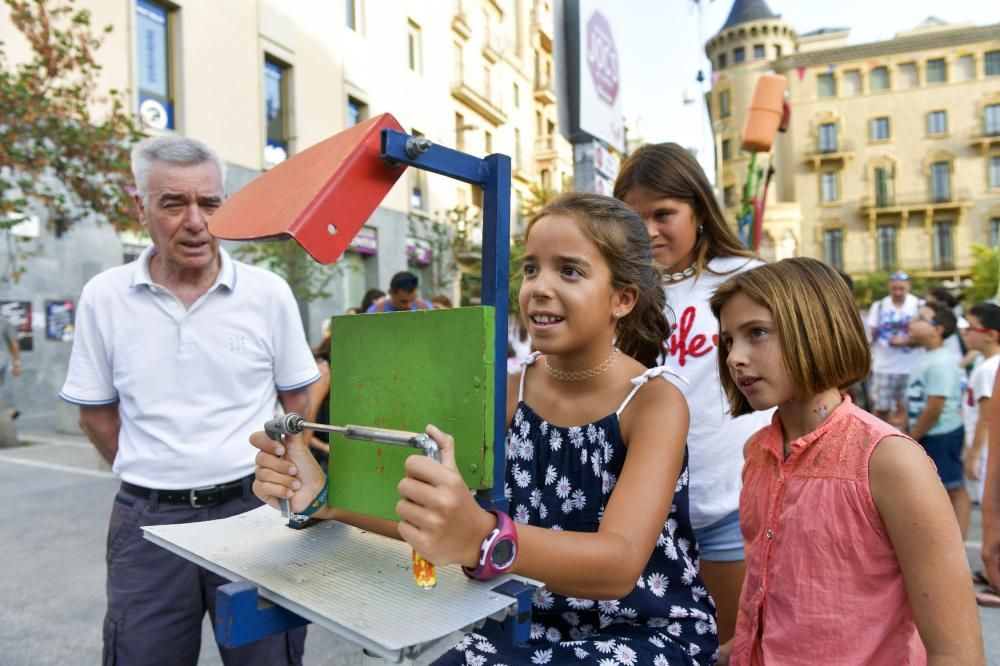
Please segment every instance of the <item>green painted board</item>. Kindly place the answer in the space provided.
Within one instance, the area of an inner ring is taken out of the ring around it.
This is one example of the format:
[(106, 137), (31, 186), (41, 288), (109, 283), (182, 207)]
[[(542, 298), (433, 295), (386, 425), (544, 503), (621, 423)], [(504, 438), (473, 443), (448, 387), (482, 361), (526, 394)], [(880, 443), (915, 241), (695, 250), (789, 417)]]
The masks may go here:
[[(469, 488), (481, 489), (493, 487), (494, 362), (493, 339), (495, 312), (490, 306), (436, 310), (338, 316), (331, 319), (331, 379), (330, 420), (332, 425), (359, 425), (422, 432), (430, 422), (456, 438), (456, 463)], [(404, 461), (409, 455), (420, 454), (413, 449), (347, 439), (331, 433), (329, 468), (329, 505), (360, 513), (396, 520), (397, 484), (404, 475)]]

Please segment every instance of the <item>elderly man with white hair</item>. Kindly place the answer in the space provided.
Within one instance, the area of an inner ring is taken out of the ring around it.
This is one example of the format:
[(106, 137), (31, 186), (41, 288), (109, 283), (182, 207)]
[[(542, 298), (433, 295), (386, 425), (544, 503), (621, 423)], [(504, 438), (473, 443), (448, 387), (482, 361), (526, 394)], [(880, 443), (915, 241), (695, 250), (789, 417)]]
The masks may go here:
[[(214, 615), (215, 589), (226, 580), (143, 539), (140, 526), (220, 519), (251, 510), (260, 504), (251, 491), (255, 452), (248, 443), (248, 435), (281, 410), (307, 412), (308, 386), (319, 378), (291, 291), (282, 279), (267, 271), (234, 261), (210, 233), (206, 223), (224, 201), (224, 163), (210, 147), (189, 137), (165, 136), (144, 140), (131, 151), (139, 219), (153, 243), (136, 261), (101, 273), (86, 283), (78, 303), (75, 335), (67, 378), (59, 397), (79, 406), (81, 428), (122, 481), (113, 503), (107, 542), (107, 610), (104, 622), (104, 664), (197, 664), (204, 611)], [(305, 630), (299, 629), (235, 649), (219, 648), (225, 664), (301, 664)]]

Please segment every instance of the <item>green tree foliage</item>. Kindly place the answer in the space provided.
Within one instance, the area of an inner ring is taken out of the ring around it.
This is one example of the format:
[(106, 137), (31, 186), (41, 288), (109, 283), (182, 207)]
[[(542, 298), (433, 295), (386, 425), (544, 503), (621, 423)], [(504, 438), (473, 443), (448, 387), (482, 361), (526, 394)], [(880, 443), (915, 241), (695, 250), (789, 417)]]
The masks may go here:
[(19, 223), (32, 200), (51, 210), (50, 221), (64, 230), (76, 220), (95, 214), (120, 229), (137, 227), (131, 196), (130, 147), (139, 137), (123, 93), (112, 89), (106, 96), (98, 92), (98, 78), (101, 68), (94, 57), (111, 25), (98, 35), (92, 31), (89, 11), (75, 8), (73, 0), (4, 0), (14, 27), (22, 34), (31, 50), (27, 62), (12, 63), (2, 42), (0, 48), (0, 228)]
[(468, 220), (468, 206), (459, 206), (437, 213), (437, 220), (411, 214), (408, 217), (408, 232), (413, 239), (421, 239), (428, 244), (431, 254), (431, 284), (426, 286), (428, 295), (441, 294), (450, 294), (455, 280), (459, 275), (460, 269), (457, 257), (468, 252), (473, 221)]
[[(888, 295), (889, 272), (879, 271), (862, 275), (854, 278), (854, 285), (853, 292), (855, 303), (862, 308), (866, 308), (876, 301)], [(911, 293), (920, 296), (942, 285), (940, 279), (911, 275)]]
[(972, 285), (963, 291), (964, 300), (967, 306), (987, 301), (993, 301), (997, 295), (998, 285), (998, 272), (1000, 272), (1000, 259), (997, 248), (973, 243), (972, 248), (974, 259), (970, 272)]
[[(518, 299), (521, 281), (523, 277), (522, 270), (524, 251), (524, 238), (516, 235), (512, 240), (510, 254), (509, 309), (512, 316), (519, 317), (519, 304)], [(529, 221), (539, 214), (544, 207), (561, 192), (545, 188), (539, 184), (534, 184), (529, 186), (530, 197), (523, 201), (520, 212), (524, 219)]]
[[(430, 244), (434, 263), (433, 268), (435, 292), (446, 292), (458, 277), (460, 282), (461, 304), (478, 303), (481, 297), (482, 283), (481, 247), (472, 241), (476, 231), (482, 228), (482, 218), (471, 216), (469, 206), (458, 206), (438, 212), (433, 220), (411, 216), (409, 220), (410, 235), (423, 238)], [(523, 239), (515, 235), (512, 239), (510, 250), (508, 305), (510, 315), (516, 317), (519, 311), (518, 299), (524, 250)], [(531, 196), (522, 202), (520, 215), (527, 219), (531, 219), (560, 192), (533, 184), (529, 189)]]
[(308, 326), (305, 304), (331, 296), (327, 288), (335, 277), (341, 273), (338, 264), (326, 265), (318, 263), (307, 254), (296, 241), (289, 239), (283, 240), (243, 243), (233, 253), (240, 259), (267, 269), (282, 277), (289, 285), (300, 307), (304, 321)]
[[(544, 187), (540, 184), (533, 184), (529, 186), (530, 196), (522, 202), (520, 214), (529, 221), (533, 218), (553, 199), (561, 193), (559, 190)], [(564, 185), (564, 191), (571, 184), (567, 182)]]

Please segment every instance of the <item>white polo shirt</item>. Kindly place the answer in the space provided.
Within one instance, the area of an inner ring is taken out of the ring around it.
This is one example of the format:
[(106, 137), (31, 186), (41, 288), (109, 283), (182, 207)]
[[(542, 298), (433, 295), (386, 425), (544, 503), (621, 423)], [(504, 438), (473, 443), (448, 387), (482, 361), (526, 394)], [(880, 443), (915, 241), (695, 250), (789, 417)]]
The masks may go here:
[(262, 429), (265, 421), (282, 412), (277, 392), (302, 388), (320, 377), (306, 340), (297, 307), (288, 284), (271, 272), (232, 260), (221, 248), (221, 269), (214, 285), (187, 310), (173, 294), (150, 279), (148, 265), (156, 247), (149, 248), (133, 263), (102, 272), (86, 283), (77, 306), (74, 339), (67, 378), (59, 397), (71, 403), (88, 406), (120, 403), (121, 426), (113, 471), (125, 481), (154, 489), (186, 489), (231, 481), (253, 473), (255, 451), (248, 442), (249, 433)]

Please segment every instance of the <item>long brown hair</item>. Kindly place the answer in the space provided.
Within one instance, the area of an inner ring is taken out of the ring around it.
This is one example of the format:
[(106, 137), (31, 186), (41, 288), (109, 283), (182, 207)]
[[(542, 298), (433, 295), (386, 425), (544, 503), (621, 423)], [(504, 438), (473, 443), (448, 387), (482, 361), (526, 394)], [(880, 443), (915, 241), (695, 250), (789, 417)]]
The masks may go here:
[[(808, 258), (792, 258), (768, 264), (734, 275), (721, 284), (710, 299), (712, 313), (719, 320), (722, 307), (739, 292), (771, 311), (786, 371), (797, 392), (806, 398), (833, 387), (843, 389), (866, 378), (870, 372), (871, 354), (864, 327), (850, 291), (840, 275), (821, 261)], [(726, 344), (718, 347), (718, 361), (721, 384), (730, 402), (732, 416), (738, 416), (754, 410), (740, 391), (727, 366), (728, 350)]]
[(646, 144), (631, 154), (622, 166), (614, 186), (614, 197), (622, 201), (632, 189), (641, 187), (662, 197), (684, 202), (691, 206), (696, 223), (703, 226), (695, 244), (695, 265), (698, 272), (706, 270), (708, 262), (717, 257), (741, 257), (756, 258), (755, 254), (743, 245), (726, 222), (714, 193), (700, 165), (688, 151), (676, 143)]
[(644, 225), (638, 214), (622, 202), (610, 197), (590, 193), (572, 192), (561, 195), (549, 203), (529, 222), (525, 234), (525, 243), (536, 221), (548, 215), (566, 215), (576, 220), (585, 234), (598, 248), (610, 270), (612, 288), (619, 289), (633, 287), (637, 289), (638, 295), (635, 305), (629, 314), (617, 321), (615, 333), (618, 348), (648, 367), (654, 366), (663, 349), (662, 345), (670, 330), (664, 310), (665, 298), (660, 283), (660, 273), (653, 261), (651, 244)]

